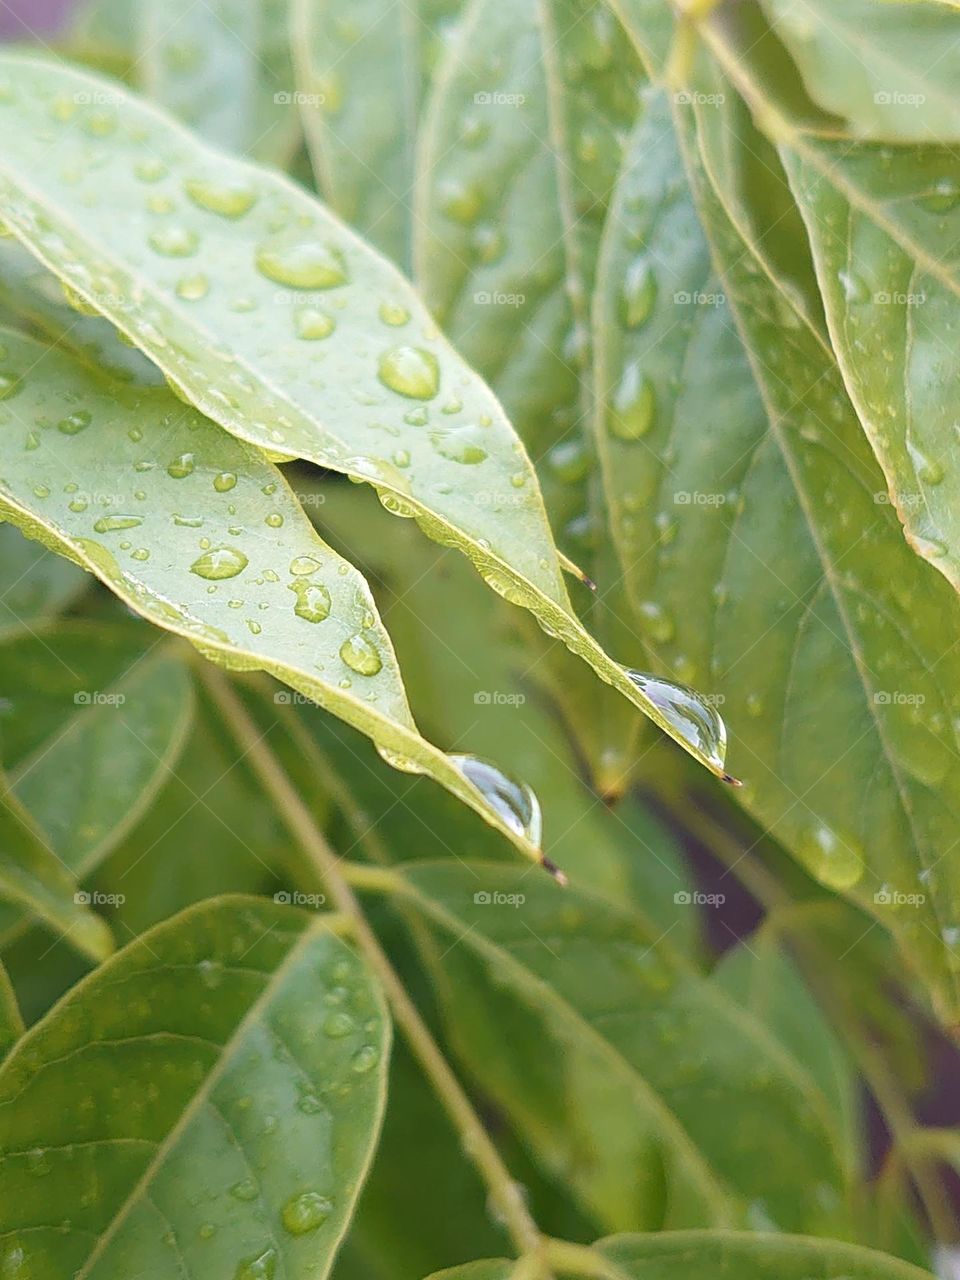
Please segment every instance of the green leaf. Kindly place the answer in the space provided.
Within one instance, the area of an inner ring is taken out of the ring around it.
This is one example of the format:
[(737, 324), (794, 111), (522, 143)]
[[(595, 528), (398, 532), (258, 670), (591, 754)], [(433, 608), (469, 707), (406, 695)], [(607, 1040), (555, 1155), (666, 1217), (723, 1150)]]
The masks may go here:
[(142, 90), (216, 145), (283, 167), (291, 160), (301, 137), (298, 116), (293, 101), (293, 71), (287, 36), (287, 0), (209, 0), (199, 5), (186, 0), (144, 0), (139, 4), (138, 75)]
[[(406, 864), (401, 871), (411, 902), (436, 931), (443, 958), (438, 977), (452, 1042), (474, 1075), (553, 1174), (571, 1186), (599, 1223), (656, 1229), (703, 1223), (730, 1224), (747, 1219), (822, 1230), (843, 1220), (844, 1182), (825, 1098), (804, 1068), (678, 954), (662, 926), (573, 887), (560, 897), (545, 880), (518, 875), (510, 864)], [(774, 1157), (786, 1140), (792, 1145), (789, 1168)], [(676, 913), (693, 909), (681, 899)]]
[(96, 382), (67, 355), (7, 333), (5, 368), (17, 394), (0, 404), (0, 417), (23, 444), (18, 452), (11, 447), (0, 476), (0, 507), (30, 533), (89, 568), (132, 608), (157, 625), (187, 638), (206, 655), (226, 666), (267, 670), (369, 735), (401, 768), (428, 774), (476, 809), (532, 859), (541, 855), (517, 819), (487, 800), (456, 762), (418, 736), (390, 643), (363, 578), (318, 538), (279, 473), (256, 449), (237, 441), (163, 391)]
[[(44, 830), (62, 863), (79, 879), (83, 881), (136, 824), (176, 766), (191, 724), (193, 705), (190, 675), (179, 658), (162, 652), (143, 660), (106, 689), (84, 690), (76, 696), (53, 737), (22, 762), (11, 776), (11, 788)], [(56, 651), (59, 639), (54, 631), (44, 638), (47, 651)], [(9, 929), (8, 912), (0, 911), (0, 932)], [(44, 653), (37, 654), (36, 670), (44, 676)], [(96, 643), (97, 633), (91, 630), (90, 643)]]
[[(270, 1276), (275, 1268), (291, 1280), (325, 1277), (351, 1214), (376, 1142), (384, 1103), (390, 1026), (381, 996), (356, 955), (319, 918), (252, 898), (221, 898), (200, 905), (145, 934), (79, 985), (21, 1040), (0, 1071), (0, 1112), (6, 1137), (0, 1168), (0, 1220), (6, 1266), (16, 1268), (27, 1256), (37, 1277), (75, 1275), (85, 1280), (187, 1269), (198, 1274)], [(69, 1204), (69, 1222), (59, 1222)]]
[(98, 960), (109, 954), (113, 948), (109, 929), (81, 898), (75, 881), (33, 820), (9, 788), (6, 779), (0, 776), (0, 898), (32, 913), (63, 935), (75, 947), (86, 955)]
[(24, 1032), (24, 1025), (6, 969), (0, 963), (0, 1062)]
[[(943, 627), (960, 625), (957, 604), (948, 587), (908, 550), (891, 507), (874, 500), (883, 484), (839, 377), (793, 288), (776, 288), (745, 229), (725, 213), (739, 204), (696, 174), (699, 199), (723, 282), (711, 284), (705, 248), (674, 241), (674, 230), (696, 231), (682, 192), (663, 205), (680, 162), (667, 131), (634, 188), (637, 204), (622, 228), (647, 240), (656, 256), (659, 286), (642, 353), (611, 338), (611, 386), (622, 374), (617, 360), (641, 357), (665, 411), (645, 443), (611, 452), (604, 471), (614, 515), (632, 493), (642, 504), (623, 561), (638, 606), (649, 618), (661, 669), (674, 674), (680, 659), (689, 664), (691, 678), (712, 683), (711, 693), (738, 724), (739, 769), (748, 777), (740, 796), (752, 813), (826, 885), (851, 895), (894, 933), (949, 1018), (955, 999), (954, 877), (938, 855), (957, 821), (952, 811), (960, 775), (948, 728), (960, 669), (938, 639)], [(711, 104), (695, 111), (710, 120), (698, 137), (712, 181), (750, 168), (731, 162), (729, 152), (755, 150), (748, 119), (735, 115), (738, 131), (717, 129)], [(726, 296), (742, 328), (749, 364), (724, 301)], [(733, 96), (729, 83), (708, 81), (702, 87)], [(679, 394), (670, 387), (671, 370), (683, 369)], [(650, 129), (670, 130), (662, 109)], [(766, 204), (758, 199), (753, 212), (761, 228)], [(666, 555), (660, 555), (664, 526), (671, 532)], [(697, 169), (694, 139), (687, 159)]]
[(89, 583), (85, 576), (73, 566), (28, 540), (10, 524), (0, 527), (0, 641), (32, 629), (70, 605)]
[[(232, 432), (265, 449), (294, 454), (372, 482), (393, 509), (417, 517), (428, 534), (463, 549), (495, 590), (533, 611), (538, 621), (717, 775), (723, 774), (724, 731), (708, 710), (696, 709), (704, 733), (674, 711), (672, 690), (640, 688), (583, 628), (571, 610), (532, 468), (493, 395), (444, 342), (405, 281), (311, 198), (279, 177), (211, 151), (161, 113), (121, 93), (109, 135), (74, 101), (58, 120), (56, 106), (64, 94), (101, 91), (103, 80), (6, 52), (0, 60), (14, 99), (1, 108), (16, 120), (0, 186), (10, 228), (82, 297), (99, 307), (153, 359), (197, 406)], [(73, 163), (79, 143), (87, 162), (63, 177), (63, 165)], [(39, 144), (51, 128), (60, 142)], [(319, 378), (325, 363), (336, 372)]]
[(459, 4), (459, 0), (419, 0), (414, 4), (398, 4), (385, 0), (355, 0), (347, 12), (331, 0), (292, 0), (292, 41), (298, 63), (298, 81), (303, 119), (315, 173), (330, 204), (341, 216), (402, 268), (409, 267), (414, 157), (423, 80)]
[[(650, 1235), (617, 1235), (594, 1244), (591, 1274), (606, 1280), (688, 1280), (695, 1275), (708, 1275), (711, 1280), (810, 1280), (815, 1276), (817, 1280), (930, 1280), (931, 1273), (881, 1253), (844, 1242), (798, 1236), (760, 1235), (723, 1231), (685, 1231)], [(510, 1280), (516, 1263), (493, 1261), (470, 1263), (434, 1274), (429, 1280)], [(578, 1250), (576, 1255), (559, 1246), (555, 1249), (558, 1260), (569, 1258), (569, 1275), (587, 1275)]]
[(800, 67), (807, 90), (821, 107), (846, 119), (853, 134), (866, 138), (917, 141), (946, 141), (960, 139), (960, 56), (957, 41), (960, 30), (957, 16), (940, 2), (890, 2), (886, 0), (847, 0), (840, 6), (825, 0), (762, 0), (766, 15)]

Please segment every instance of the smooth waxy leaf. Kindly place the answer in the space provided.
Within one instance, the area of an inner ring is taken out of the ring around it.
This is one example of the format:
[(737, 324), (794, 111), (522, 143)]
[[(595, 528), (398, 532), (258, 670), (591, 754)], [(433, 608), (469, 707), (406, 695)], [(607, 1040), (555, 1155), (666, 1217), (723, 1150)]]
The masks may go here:
[(68, 606), (88, 585), (85, 576), (73, 566), (23, 537), (14, 526), (6, 525), (0, 527), (0, 640), (31, 629)]
[[(606, 1280), (689, 1280), (692, 1275), (708, 1275), (713, 1280), (898, 1280), (930, 1280), (931, 1273), (881, 1253), (843, 1242), (798, 1236), (751, 1235), (733, 1232), (691, 1231), (655, 1235), (613, 1236), (592, 1246), (596, 1257), (591, 1274)], [(517, 1264), (493, 1260), (466, 1264), (437, 1273), (429, 1280), (509, 1280)], [(586, 1274), (572, 1261), (571, 1274)]]
[(0, 963), (0, 1061), (6, 1055), (23, 1033), (24, 1025), (6, 969)]
[(870, 138), (927, 142), (956, 140), (960, 135), (960, 17), (943, 3), (878, 0), (847, 0), (840, 6), (825, 0), (761, 0), (772, 25), (797, 62), (808, 91), (821, 107), (846, 119), (853, 134)]
[(390, 1026), (381, 997), (357, 956), (330, 931), (322, 918), (254, 898), (221, 898), (200, 905), (144, 934), (78, 986), (21, 1040), (0, 1071), (0, 1104), (5, 1140), (1, 1164), (3, 1256), (10, 1270), (28, 1260), (36, 1280), (164, 1274), (184, 1267), (199, 1274), (314, 1280), (327, 1274), (373, 1153), (384, 1101)]
[(417, 517), (426, 532), (465, 551), (495, 591), (532, 610), (540, 623), (717, 774), (722, 774), (723, 732), (719, 722), (691, 730), (690, 717), (673, 713), (674, 693), (637, 685), (583, 628), (571, 611), (533, 470), (494, 397), (442, 339), (405, 281), (311, 198), (281, 178), (210, 150), (162, 114), (126, 95), (106, 130), (75, 102), (58, 112), (62, 95), (103, 81), (14, 54), (3, 54), (0, 69), (12, 86), (5, 107), (17, 120), (0, 181), (5, 216), (13, 230), (44, 262), (127, 333), (199, 408), (234, 433), (260, 447), (303, 457), (375, 484), (389, 508)]
[(137, 79), (145, 92), (216, 145), (284, 167), (289, 162), (300, 138), (298, 115), (294, 104), (292, 63), (287, 35), (287, 0), (209, 0), (197, 5), (188, 0), (141, 0), (138, 26)]
[(459, 0), (419, 0), (413, 5), (391, 0), (361, 0), (346, 11), (331, 0), (292, 0), (292, 41), (298, 61), (298, 81), (304, 125), (317, 177), (330, 204), (352, 225), (401, 267), (409, 268), (415, 146), (423, 80), (459, 8)]
[(0, 507), (30, 533), (89, 568), (131, 607), (157, 625), (182, 635), (223, 665), (268, 671), (367, 733), (400, 767), (429, 774), (483, 814), (532, 858), (540, 855), (519, 820), (487, 801), (458, 763), (417, 735), (391, 645), (362, 576), (318, 538), (279, 473), (256, 450), (232, 438), (163, 391), (99, 383), (63, 354), (8, 332), (3, 339), (7, 354), (1, 366), (17, 393), (0, 404), (0, 417), (21, 447), (11, 445), (0, 474)]
[[(667, 133), (633, 184), (638, 205), (621, 228), (650, 244), (660, 282), (643, 352), (611, 337), (611, 386), (622, 375), (613, 360), (639, 358), (665, 408), (660, 423), (636, 449), (618, 448), (605, 470), (613, 512), (634, 500), (641, 504), (623, 554), (628, 579), (665, 671), (675, 674), (682, 660), (741, 727), (739, 768), (749, 779), (742, 796), (750, 810), (826, 885), (849, 893), (893, 931), (947, 1012), (953, 1005), (956, 883), (937, 851), (951, 838), (958, 765), (948, 731), (959, 673), (937, 638), (946, 616), (960, 621), (949, 588), (908, 551), (890, 506), (875, 500), (884, 486), (838, 375), (791, 289), (777, 290), (707, 182), (697, 181), (722, 280), (712, 285), (706, 251), (673, 241), (674, 227), (695, 231), (682, 191), (664, 208), (664, 192), (674, 189), (679, 160)], [(737, 166), (712, 164), (714, 142), (751, 149), (749, 136), (710, 128), (700, 134), (711, 175), (735, 172)], [(749, 363), (723, 300), (727, 294), (743, 328)], [(675, 394), (670, 375), (682, 366), (683, 385)], [(650, 127), (669, 128), (662, 114)]]
[[(843, 1178), (823, 1096), (803, 1067), (678, 955), (661, 926), (574, 888), (560, 898), (545, 880), (523, 879), (507, 864), (446, 863), (404, 865), (402, 874), (411, 902), (437, 932), (443, 954), (441, 987), (452, 1041), (478, 1079), (550, 1170), (573, 1188), (598, 1222), (655, 1229), (680, 1225), (772, 1220), (785, 1230), (801, 1224), (822, 1229), (842, 1216)], [(772, 1154), (790, 1134), (792, 1169), (778, 1166)], [(741, 1117), (734, 1131), (727, 1122), (732, 1113)]]

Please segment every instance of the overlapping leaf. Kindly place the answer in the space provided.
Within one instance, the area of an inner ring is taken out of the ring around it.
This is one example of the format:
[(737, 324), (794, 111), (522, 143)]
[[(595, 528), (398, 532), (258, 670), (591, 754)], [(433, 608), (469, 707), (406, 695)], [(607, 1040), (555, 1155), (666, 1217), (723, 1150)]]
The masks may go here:
[(228, 666), (267, 670), (362, 730), (402, 766), (429, 774), (479, 811), (532, 857), (539, 856), (523, 831), (488, 802), (454, 762), (417, 734), (390, 643), (363, 577), (318, 538), (279, 473), (256, 450), (226, 434), (163, 391), (96, 382), (67, 355), (7, 332), (1, 366), (13, 393), (0, 406), (8, 443), (0, 473), (0, 505), (27, 531), (93, 571), (135, 610), (161, 627), (187, 637), (206, 654)]
[(11, 525), (0, 526), (0, 638), (4, 639), (30, 629), (69, 605), (87, 585), (84, 575), (72, 565), (26, 539)]
[(23, 1037), (0, 1071), (4, 1148), (0, 1163), (0, 1214), (5, 1266), (14, 1270), (28, 1258), (36, 1276), (76, 1275), (86, 1280), (187, 1268), (198, 1273), (267, 1276), (277, 1270), (294, 1280), (326, 1276), (349, 1219), (376, 1142), (384, 1101), (390, 1025), (379, 992), (355, 954), (316, 917), (257, 899), (227, 897), (202, 904), (152, 930), (100, 968)]
[(722, 774), (722, 734), (701, 735), (662, 704), (672, 699), (636, 685), (581, 626), (569, 605), (533, 470), (494, 397), (444, 341), (403, 279), (308, 196), (274, 174), (229, 159), (205, 147), (159, 112), (126, 95), (106, 122), (76, 101), (77, 93), (105, 82), (15, 54), (2, 54), (0, 72), (8, 84), (3, 107), (16, 119), (0, 180), (4, 216), (18, 236), (80, 295), (97, 307), (143, 348), (192, 402), (235, 434), (263, 448), (304, 457), (373, 483), (396, 512), (415, 516), (430, 535), (463, 549), (495, 590), (530, 609), (544, 626), (712, 770)]

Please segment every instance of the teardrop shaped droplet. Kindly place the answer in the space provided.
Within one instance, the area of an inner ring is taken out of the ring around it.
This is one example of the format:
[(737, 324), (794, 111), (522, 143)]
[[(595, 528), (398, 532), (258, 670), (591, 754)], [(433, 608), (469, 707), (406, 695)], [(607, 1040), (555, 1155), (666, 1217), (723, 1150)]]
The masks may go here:
[(531, 786), (513, 779), (492, 762), (470, 755), (453, 754), (448, 757), (457, 768), (483, 795), (487, 802), (512, 831), (539, 847), (542, 836), (542, 819), (539, 801)]
[(679, 737), (697, 750), (719, 770), (723, 766), (726, 750), (726, 731), (724, 723), (714, 706), (695, 691), (683, 685), (664, 680), (654, 675), (625, 668), (625, 673), (634, 685), (652, 702)]
[(298, 289), (328, 289), (347, 283), (348, 276), (343, 255), (336, 246), (313, 239), (292, 238), (288, 235), (278, 237), (261, 245), (256, 251), (256, 264), (261, 273), (274, 282)]
[(831, 888), (845, 891), (853, 886), (862, 878), (865, 868), (865, 862), (862, 846), (853, 838), (822, 823), (814, 823), (800, 833), (797, 848), (798, 854), (807, 865), (813, 875)]
[(189, 198), (200, 208), (227, 218), (234, 219), (241, 217), (253, 207), (258, 198), (257, 193), (246, 183), (241, 180), (221, 180), (187, 179), (183, 184)]
[(383, 354), (379, 360), (378, 375), (381, 382), (390, 389), (408, 398), (427, 400), (435, 397), (439, 389), (439, 368), (437, 360), (433, 353), (422, 348), (409, 346), (398, 346)]
[(654, 388), (650, 380), (641, 370), (638, 364), (630, 364), (625, 369), (620, 383), (614, 396), (609, 417), (610, 430), (618, 438), (627, 442), (638, 440), (648, 434), (654, 422), (656, 403)]
[(286, 1203), (281, 1212), (281, 1219), (284, 1227), (290, 1234), (298, 1236), (306, 1234), (318, 1228), (329, 1216), (333, 1208), (332, 1202), (326, 1197), (317, 1192), (309, 1191), (295, 1196)]
[(367, 676), (375, 675), (382, 669), (382, 660), (379, 652), (373, 642), (367, 637), (360, 633), (356, 633), (343, 642), (339, 651), (341, 658), (350, 669), (359, 674)]
[(304, 576), (317, 572), (321, 567), (321, 563), (313, 557), (304, 555), (295, 557), (291, 561), (289, 567), (289, 572), (295, 576)]
[(328, 589), (321, 583), (315, 583), (305, 579), (298, 579), (288, 585), (288, 589), (295, 593), (296, 601), (294, 611), (296, 615), (312, 623), (319, 623), (328, 617), (331, 609), (331, 599)]
[(205, 579), (212, 580), (223, 580), (235, 577), (245, 569), (250, 561), (238, 548), (222, 545), (208, 549), (190, 566), (191, 572)]

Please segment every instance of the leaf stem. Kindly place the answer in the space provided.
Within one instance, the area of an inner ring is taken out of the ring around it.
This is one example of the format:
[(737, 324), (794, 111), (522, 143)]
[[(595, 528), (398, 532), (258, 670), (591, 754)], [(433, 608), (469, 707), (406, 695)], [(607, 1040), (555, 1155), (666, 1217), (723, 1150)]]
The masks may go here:
[[(337, 857), (260, 730), (226, 679), (216, 670), (208, 666), (201, 669), (202, 680), (247, 761), (276, 806), (277, 811), (324, 882), (338, 911), (351, 920), (356, 942), (382, 984), (396, 1020), (461, 1137), (464, 1151), (482, 1177), (520, 1255), (531, 1260), (537, 1280), (544, 1280), (542, 1243), (539, 1229), (529, 1213), (519, 1189), (457, 1079), (369, 925)], [(383, 874), (371, 868), (370, 874), (382, 880)]]

